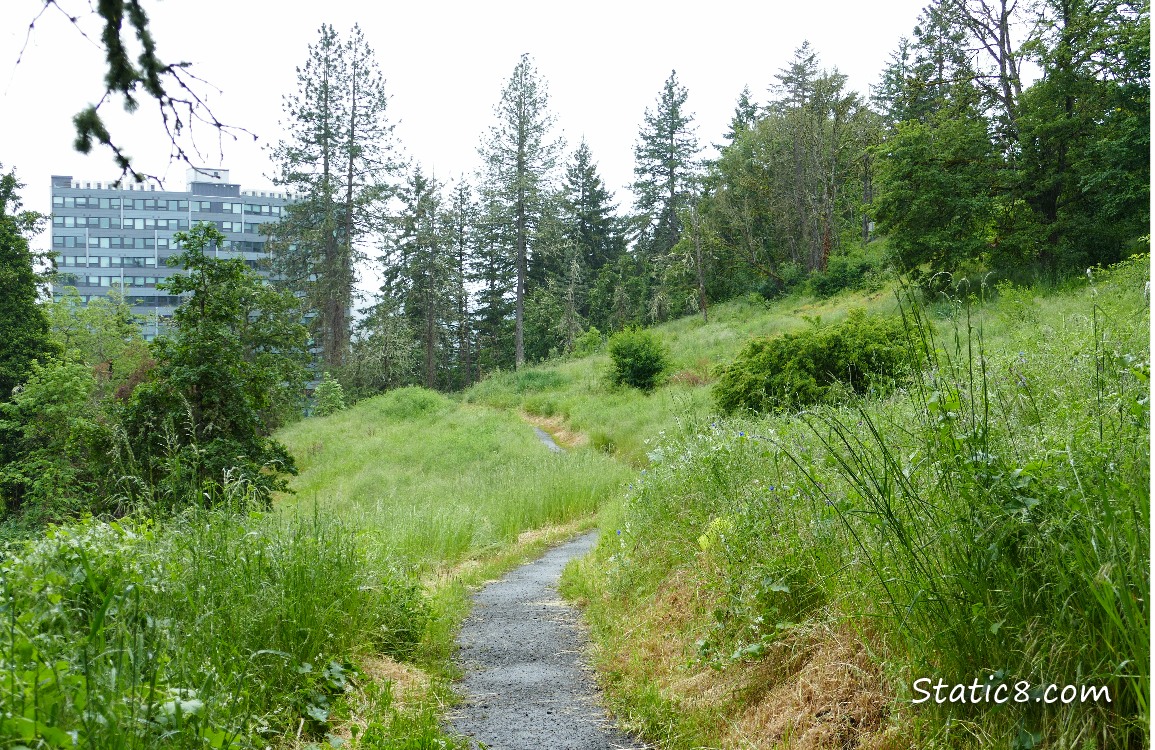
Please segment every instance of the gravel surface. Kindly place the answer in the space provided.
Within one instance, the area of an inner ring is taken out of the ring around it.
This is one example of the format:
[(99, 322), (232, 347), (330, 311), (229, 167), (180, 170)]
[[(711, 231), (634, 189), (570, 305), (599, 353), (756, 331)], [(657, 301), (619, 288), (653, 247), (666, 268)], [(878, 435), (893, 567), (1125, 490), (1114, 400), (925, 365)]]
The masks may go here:
[(450, 728), (471, 738), (470, 747), (509, 750), (552, 748), (571, 750), (600, 750), (647, 747), (614, 730), (600, 704), (600, 694), (582, 657), (586, 641), (576, 610), (561, 599), (556, 586), (566, 562), (589, 551), (596, 542), (596, 533), (590, 533), (552, 550), (536, 561), (515, 570), (501, 580), (488, 585), (475, 596), (472, 614), (467, 618), (457, 639), (460, 650), (458, 658), (465, 675), (458, 687), (466, 699), (450, 716)]
[(549, 433), (535, 426), (533, 429), (539, 440), (551, 451), (560, 453), (565, 451), (561, 447), (557, 445)]

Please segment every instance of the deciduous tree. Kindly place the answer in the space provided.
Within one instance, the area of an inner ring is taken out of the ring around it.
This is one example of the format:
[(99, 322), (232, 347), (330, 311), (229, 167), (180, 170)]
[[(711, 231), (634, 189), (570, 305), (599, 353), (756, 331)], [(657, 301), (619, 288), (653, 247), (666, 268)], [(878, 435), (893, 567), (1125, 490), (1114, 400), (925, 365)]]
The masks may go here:
[(36, 267), (40, 257), (30, 249), (29, 239), (40, 231), (43, 217), (35, 212), (23, 210), (19, 190), (23, 187), (11, 170), (0, 177), (0, 401), (10, 399), (13, 389), (28, 377), (33, 362), (44, 357), (54, 349), (49, 334), (49, 325), (43, 308), (37, 304), (39, 286), (44, 280), (38, 273)]

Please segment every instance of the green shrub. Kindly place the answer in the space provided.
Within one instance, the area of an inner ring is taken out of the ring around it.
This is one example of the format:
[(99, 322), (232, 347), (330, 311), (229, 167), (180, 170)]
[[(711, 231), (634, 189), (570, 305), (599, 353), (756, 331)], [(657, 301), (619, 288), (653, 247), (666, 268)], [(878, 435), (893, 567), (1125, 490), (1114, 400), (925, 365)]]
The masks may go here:
[(327, 371), (313, 393), (315, 402), (313, 412), (314, 416), (327, 416), (342, 410), (346, 408), (343, 388), (337, 380), (333, 379)]
[(905, 336), (900, 320), (871, 317), (856, 309), (839, 325), (753, 340), (740, 352), (734, 362), (720, 370), (720, 377), (714, 388), (716, 403), (723, 412), (730, 413), (742, 408), (763, 411), (783, 410), (825, 402), (848, 390), (858, 394), (888, 390), (907, 367), (908, 355)]
[(601, 332), (595, 327), (591, 326), (589, 329), (575, 339), (573, 345), (572, 354), (576, 357), (584, 357), (595, 353), (600, 350), (603, 344), (603, 338)]
[(661, 375), (669, 363), (669, 356), (666, 348), (654, 333), (639, 329), (629, 329), (613, 335), (609, 341), (609, 352), (611, 359), (611, 378), (614, 383), (626, 385), (648, 391), (656, 386)]
[(450, 406), (449, 400), (443, 395), (421, 387), (411, 386), (393, 390), (373, 400), (377, 410), (383, 416), (399, 419), (411, 419), (441, 412)]
[(829, 258), (826, 270), (812, 274), (807, 283), (811, 292), (819, 297), (828, 297), (848, 289), (877, 289), (885, 273), (885, 258), (881, 253), (873, 250), (873, 245), (870, 249), (858, 249), (845, 254), (834, 255)]

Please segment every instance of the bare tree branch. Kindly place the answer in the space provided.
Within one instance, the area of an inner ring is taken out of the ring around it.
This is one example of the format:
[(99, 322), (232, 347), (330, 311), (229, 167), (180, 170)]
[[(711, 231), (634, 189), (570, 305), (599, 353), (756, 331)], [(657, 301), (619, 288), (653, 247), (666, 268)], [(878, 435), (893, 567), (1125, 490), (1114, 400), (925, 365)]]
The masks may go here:
[[(111, 101), (119, 100), (126, 112), (135, 113), (142, 98), (154, 101), (170, 144), (170, 161), (181, 161), (199, 170), (192, 157), (202, 165), (206, 160), (194, 136), (194, 125), (200, 123), (216, 130), (218, 153), (223, 152), (223, 139), (227, 136), (236, 141), (242, 133), (256, 140), (257, 136), (247, 129), (223, 123), (216, 117), (198, 89), (211, 85), (190, 71), (191, 62), (165, 63), (160, 59), (142, 0), (90, 0), (88, 13), (101, 19), (102, 27), (99, 43), (82, 28), (80, 16), (70, 13), (59, 0), (42, 0), (42, 6), (28, 26), (25, 42), (16, 61), (17, 65), (22, 61), (38, 22), (52, 9), (59, 11), (83, 38), (104, 52), (106, 68), (103, 93), (97, 102), (82, 109), (72, 118), (77, 132), (73, 147), (88, 155), (95, 144), (108, 149), (121, 172), (117, 184), (130, 177), (135, 182), (151, 181), (161, 185), (160, 177), (138, 171), (119, 139), (114, 138), (101, 115), (101, 108)], [(130, 45), (139, 46), (139, 53), (134, 60), (129, 50)]]

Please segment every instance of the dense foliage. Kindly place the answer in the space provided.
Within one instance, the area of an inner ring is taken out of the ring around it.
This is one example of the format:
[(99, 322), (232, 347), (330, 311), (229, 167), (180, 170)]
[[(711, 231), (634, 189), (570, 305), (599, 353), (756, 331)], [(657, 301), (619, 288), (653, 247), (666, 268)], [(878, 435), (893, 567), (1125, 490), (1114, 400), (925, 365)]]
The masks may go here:
[(607, 348), (610, 356), (611, 366), (611, 381), (617, 384), (625, 385), (646, 391), (651, 390), (657, 385), (662, 374), (669, 367), (669, 354), (665, 345), (653, 332), (639, 329), (628, 329), (613, 335), (609, 340)]
[(744, 408), (755, 411), (782, 411), (836, 400), (846, 394), (886, 393), (909, 369), (910, 359), (901, 320), (869, 316), (856, 309), (841, 323), (751, 341), (730, 364), (722, 367), (714, 391), (717, 406), (725, 414)]
[(377, 564), (352, 530), (326, 518), (286, 522), (271, 518), (199, 511), (165, 524), (88, 522), (51, 530), (45, 537), (9, 548), (0, 560), (0, 617), (19, 626), (0, 631), (0, 706), (0, 738), (49, 747), (118, 748), (259, 748), (288, 730), (305, 737), (323, 737), (328, 730), (331, 704), (356, 672), (345, 656), (368, 645), (397, 657), (411, 653), (429, 618), (428, 606), (415, 582), (400, 570)]
[(48, 338), (48, 324), (43, 308), (37, 305), (38, 285), (41, 281), (36, 272), (37, 255), (31, 251), (28, 240), (39, 231), (43, 218), (38, 213), (22, 210), (22, 202), (18, 192), (22, 186), (13, 172), (0, 175), (0, 403), (10, 398), (14, 388), (24, 381), (31, 369), (32, 363), (44, 357), (52, 348)]
[(296, 297), (268, 285), (239, 258), (217, 260), (206, 253), (213, 244), (224, 242), (225, 236), (212, 226), (199, 224), (189, 232), (176, 234), (183, 251), (169, 260), (186, 273), (171, 276), (162, 288), (187, 297), (174, 313), (171, 330), (156, 340), (152, 348), (156, 363), (125, 404), (124, 430), (145, 489), (136, 499), (152, 504), (182, 503), (192, 495), (210, 503), (226, 484), (237, 483), (251, 487), (259, 502), (268, 503), (271, 492), (286, 489), (283, 474), (296, 471), (292, 456), (269, 433), (299, 412), (308, 355), (306, 330), (300, 322)]

